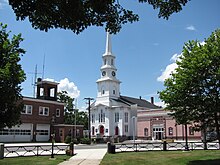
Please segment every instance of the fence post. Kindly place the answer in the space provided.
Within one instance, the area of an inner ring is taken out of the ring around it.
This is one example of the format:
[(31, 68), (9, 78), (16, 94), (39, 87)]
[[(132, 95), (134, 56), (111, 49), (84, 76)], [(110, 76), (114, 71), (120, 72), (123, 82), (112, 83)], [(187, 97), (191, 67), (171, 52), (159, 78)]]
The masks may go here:
[(107, 152), (113, 154), (115, 154), (115, 145), (112, 145), (109, 141), (107, 144)]
[(74, 154), (74, 143), (72, 141), (70, 144), (71, 156), (75, 155)]
[(0, 159), (4, 159), (4, 144), (2, 143), (0, 143)]
[(167, 149), (167, 143), (165, 139), (163, 142), (163, 151), (166, 151)]

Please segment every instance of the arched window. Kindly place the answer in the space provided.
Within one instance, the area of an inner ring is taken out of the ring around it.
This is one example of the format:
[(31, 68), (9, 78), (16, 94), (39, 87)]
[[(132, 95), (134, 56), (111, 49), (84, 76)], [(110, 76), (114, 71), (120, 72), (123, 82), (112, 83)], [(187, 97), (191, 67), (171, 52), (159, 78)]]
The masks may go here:
[(144, 128), (144, 136), (148, 136), (148, 128)]
[(168, 133), (169, 135), (173, 135), (173, 128), (171, 127), (168, 128)]

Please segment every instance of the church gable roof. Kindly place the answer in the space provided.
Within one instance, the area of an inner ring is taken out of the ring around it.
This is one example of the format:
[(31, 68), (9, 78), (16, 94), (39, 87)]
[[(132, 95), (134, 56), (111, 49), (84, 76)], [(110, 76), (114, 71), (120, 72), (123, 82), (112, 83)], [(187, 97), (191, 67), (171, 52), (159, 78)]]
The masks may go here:
[(117, 99), (119, 99), (119, 101), (126, 102), (127, 104), (134, 105), (132, 104), (137, 104), (137, 106), (142, 107), (148, 108), (151, 109), (158, 109), (162, 108), (151, 103), (144, 99), (133, 98), (131, 97), (125, 96), (121, 96)]

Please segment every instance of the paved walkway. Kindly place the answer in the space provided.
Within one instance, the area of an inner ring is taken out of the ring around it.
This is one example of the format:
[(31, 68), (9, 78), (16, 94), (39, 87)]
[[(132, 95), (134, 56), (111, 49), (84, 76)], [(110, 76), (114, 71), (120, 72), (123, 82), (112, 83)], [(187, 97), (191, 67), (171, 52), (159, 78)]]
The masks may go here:
[(107, 151), (106, 147), (105, 149), (80, 149), (75, 151), (74, 154), (76, 154), (67, 161), (65, 161), (59, 164), (60, 165), (99, 165), (100, 163)]

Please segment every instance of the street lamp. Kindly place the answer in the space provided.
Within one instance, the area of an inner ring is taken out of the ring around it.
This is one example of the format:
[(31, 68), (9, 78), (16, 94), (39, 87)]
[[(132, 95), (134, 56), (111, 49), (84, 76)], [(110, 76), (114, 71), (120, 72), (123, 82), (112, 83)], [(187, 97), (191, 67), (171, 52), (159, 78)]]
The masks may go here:
[(54, 151), (53, 153), (54, 149), (54, 140), (55, 136), (54, 129), (55, 118), (55, 114), (53, 114), (51, 120), (51, 129), (52, 133), (51, 131), (52, 143), (52, 147), (51, 158), (54, 158)]

